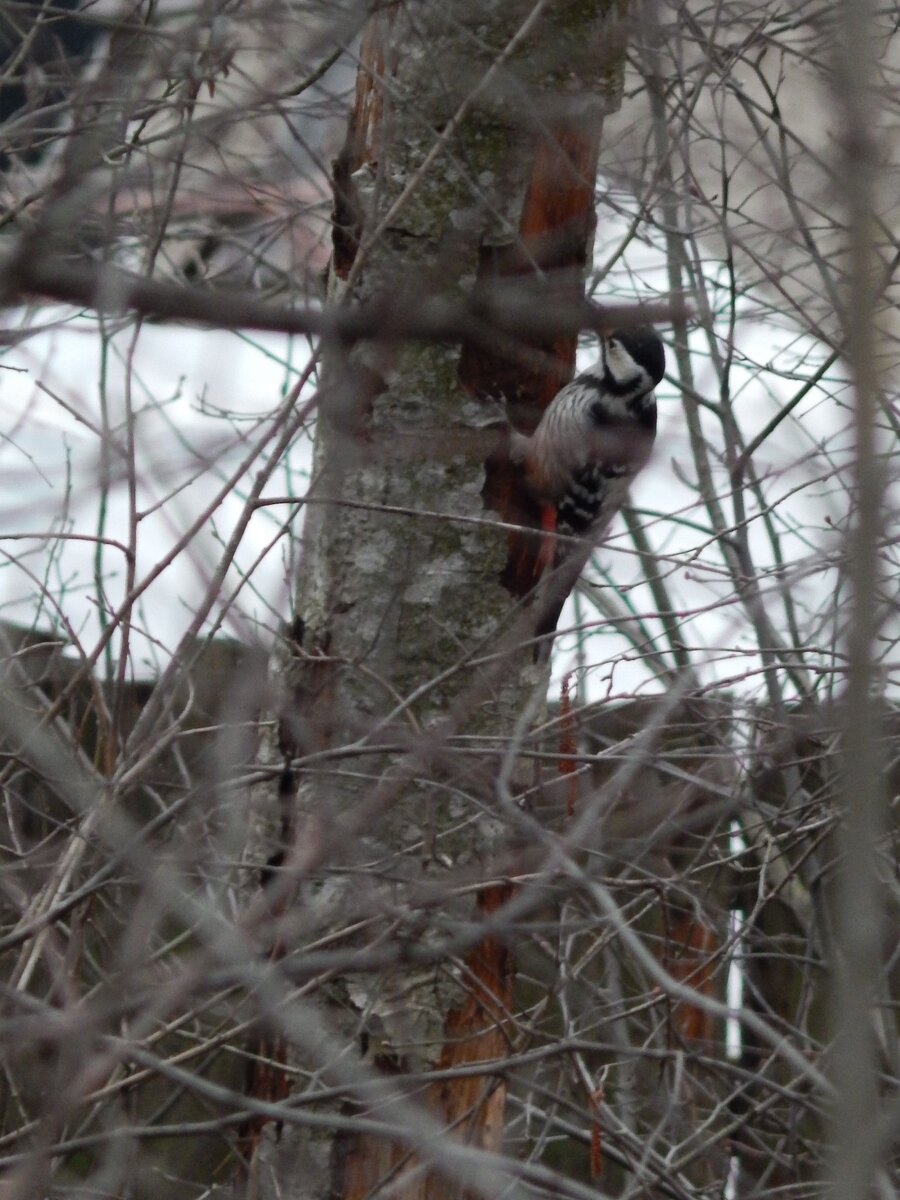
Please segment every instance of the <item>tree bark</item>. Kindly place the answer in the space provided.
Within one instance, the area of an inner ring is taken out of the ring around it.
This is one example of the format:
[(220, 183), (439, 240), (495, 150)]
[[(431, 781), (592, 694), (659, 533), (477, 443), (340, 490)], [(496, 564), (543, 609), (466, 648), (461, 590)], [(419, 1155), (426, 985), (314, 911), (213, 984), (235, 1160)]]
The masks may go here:
[[(515, 346), (374, 344), (345, 353), (338, 344), (326, 347), (312, 479), (308, 497), (297, 609), (280, 664), (285, 697), (274, 759), (285, 763), (276, 814), (281, 838), (270, 857), (284, 897), (298, 889), (291, 944), (277, 947), (287, 968), (303, 946), (325, 936), (346, 951), (346, 965), (320, 991), (331, 1024), (352, 1054), (472, 1147), (501, 1150), (505, 1086), (499, 1071), (508, 1048), (512, 966), (509, 942), (496, 933), (513, 890), (498, 874), (514, 862), (522, 837), (514, 802), (533, 782), (517, 755), (519, 725), (529, 702), (540, 711), (548, 678), (514, 621), (533, 580), (527, 564), (535, 544), (496, 523), (533, 522), (516, 473), (502, 450), (506, 400), (513, 420), (527, 430), (574, 366), (575, 338)], [(402, 291), (448, 295), (534, 278), (539, 271), (567, 297), (579, 295), (592, 244), (594, 183), (603, 113), (618, 101), (624, 46), (620, 7), (607, 4), (507, 4), (485, 16), (480, 5), (389, 6), (374, 17), (362, 43), (356, 100), (343, 150), (334, 164), (334, 251), (329, 282), (331, 299), (361, 301)], [(388, 1181), (408, 1195), (456, 1195), (466, 1189), (446, 1171), (416, 1169), (407, 1144), (351, 1128), (341, 1132), (257, 1126), (245, 1149), (255, 1192), (278, 1197), (364, 1197)], [(358, 971), (356, 955), (399, 941), (411, 951), (390, 970)], [(306, 1073), (328, 1067), (286, 1045), (286, 1060)], [(249, 1091), (274, 1096), (270, 1054)], [(445, 1075), (484, 1062), (484, 1074)], [(341, 1112), (360, 1114), (358, 1099), (346, 1098)], [(456, 938), (454, 963), (440, 947)]]

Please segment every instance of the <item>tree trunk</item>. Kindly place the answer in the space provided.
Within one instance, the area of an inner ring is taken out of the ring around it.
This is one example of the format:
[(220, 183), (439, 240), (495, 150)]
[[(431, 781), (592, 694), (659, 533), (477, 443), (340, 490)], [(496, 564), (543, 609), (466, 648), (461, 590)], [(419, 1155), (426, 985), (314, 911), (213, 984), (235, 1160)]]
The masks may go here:
[[(523, 825), (515, 802), (534, 780), (519, 757), (521, 716), (541, 709), (548, 678), (522, 631), (520, 599), (531, 589), (533, 543), (496, 524), (532, 521), (515, 470), (503, 453), (504, 397), (517, 424), (527, 429), (573, 368), (575, 341), (499, 345), (476, 336), (465, 347), (382, 341), (363, 350), (326, 346), (313, 474), (308, 496), (297, 611), (281, 663), (285, 697), (275, 758), (284, 761), (272, 875), (291, 932), (276, 947), (288, 972), (319, 938), (344, 955), (319, 990), (328, 1025), (353, 1060), (421, 1107), (462, 1143), (494, 1151), (502, 1149), (504, 1084), (498, 1072), (509, 1046), (512, 960), (503, 917), (514, 893), (501, 877), (523, 859)], [(591, 249), (594, 180), (603, 112), (617, 100), (624, 46), (619, 7), (602, 3), (508, 4), (491, 9), (455, 2), (385, 9), (373, 18), (362, 45), (356, 99), (344, 148), (335, 162), (334, 250), (329, 286), (332, 301), (445, 297), (533, 277), (537, 268), (566, 295), (578, 294)], [(255, 1124), (244, 1144), (254, 1191), (263, 1196), (362, 1198), (389, 1181), (406, 1195), (453, 1196), (472, 1186), (411, 1134), (387, 1139), (354, 1124), (354, 1118), (379, 1115), (355, 1094), (342, 1097), (342, 1130)], [(271, 1078), (281, 1058), (299, 1070), (304, 1103), (333, 1081), (325, 1056), (269, 1038), (249, 1088), (256, 1097), (281, 1094)], [(484, 1062), (484, 1073), (452, 1075), (452, 1071)], [(417, 1170), (411, 1145), (427, 1160)]]

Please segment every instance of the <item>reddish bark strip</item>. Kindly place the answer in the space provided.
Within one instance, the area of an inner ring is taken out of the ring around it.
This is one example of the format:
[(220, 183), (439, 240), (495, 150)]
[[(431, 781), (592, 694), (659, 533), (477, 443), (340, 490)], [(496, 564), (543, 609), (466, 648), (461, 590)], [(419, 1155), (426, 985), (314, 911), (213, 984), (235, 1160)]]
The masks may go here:
[(353, 146), (355, 167), (359, 167), (365, 162), (374, 162), (377, 158), (383, 112), (383, 93), (381, 82), (385, 72), (385, 57), (386, 31), (390, 30), (394, 13), (389, 9), (385, 14), (386, 27), (375, 21), (369, 23), (363, 36), (359, 54), (359, 68), (357, 74), (355, 103), (350, 125), (355, 141)]
[[(519, 224), (520, 241), (506, 248), (487, 247), (482, 251), (477, 284), (490, 289), (519, 277), (526, 281), (540, 274), (564, 302), (581, 299), (584, 274), (591, 249), (594, 224), (594, 193), (602, 120), (596, 114), (590, 119), (559, 123), (539, 138)], [(473, 394), (486, 399), (503, 397), (512, 423), (523, 432), (532, 432), (543, 410), (573, 372), (577, 339), (574, 335), (534, 339), (522, 346), (528, 353), (519, 361), (470, 344), (463, 346), (459, 369), (460, 382)], [(539, 530), (541, 516), (518, 467), (502, 451), (487, 460), (484, 503), (505, 521)], [(534, 587), (539, 535), (508, 534), (509, 555), (502, 582), (517, 598), (525, 595)], [(543, 358), (535, 363), (535, 352)]]
[(356, 1134), (342, 1134), (337, 1137), (334, 1151), (331, 1200), (370, 1200), (380, 1186), (391, 1180), (398, 1172), (408, 1168), (411, 1162), (410, 1154), (405, 1147), (367, 1133)]
[(361, 41), (354, 108), (349, 120), (347, 138), (333, 165), (332, 185), (334, 202), (332, 212), (333, 269), (338, 278), (346, 279), (351, 269), (362, 237), (365, 215), (352, 177), (364, 164), (374, 164), (378, 159), (383, 110), (383, 90), (380, 82), (384, 76), (386, 32), (393, 21), (393, 10), (389, 9), (384, 15), (385, 25), (377, 21), (370, 22)]
[[(287, 1044), (281, 1036), (262, 1034), (253, 1048), (254, 1057), (248, 1059), (246, 1075), (245, 1092), (250, 1099), (276, 1104), (286, 1099), (290, 1092), (288, 1077), (284, 1068), (287, 1060)], [(255, 1114), (246, 1119), (239, 1129), (236, 1148), (240, 1158), (240, 1171), (242, 1175), (247, 1172), (256, 1154), (263, 1128), (271, 1118)]]
[[(496, 937), (488, 934), (476, 945), (467, 958), (462, 978), (467, 992), (461, 1005), (448, 1013), (438, 1068), (441, 1072), (482, 1063), (488, 1065), (484, 1074), (442, 1080), (429, 1086), (422, 1101), (447, 1128), (448, 1134), (476, 1147), (498, 1153), (502, 1145), (506, 1084), (490, 1067), (502, 1061), (509, 1049), (505, 1026), (512, 998), (513, 964), (511, 951)], [(406, 1148), (367, 1134), (341, 1136), (335, 1148), (332, 1200), (366, 1200), (397, 1173), (407, 1173), (408, 1181), (394, 1183), (391, 1194), (399, 1200), (460, 1200), (461, 1190), (442, 1175), (424, 1171)], [(478, 899), (479, 916), (486, 918), (499, 909), (513, 893), (513, 885), (503, 884), (484, 888)], [(393, 1074), (398, 1071), (397, 1063), (376, 1062), (376, 1066)]]
[[(508, 1039), (505, 1029), (512, 999), (513, 963), (511, 951), (495, 936), (487, 935), (473, 950), (466, 961), (465, 983), (468, 991), (463, 1004), (448, 1014), (439, 1069), (448, 1070), (458, 1066), (501, 1061), (508, 1051)], [(501, 1146), (506, 1085), (502, 1079), (487, 1074), (442, 1081), (431, 1088), (431, 1100), (451, 1129), (467, 1143), (498, 1152)], [(488, 917), (499, 909), (513, 894), (513, 885), (503, 884), (485, 888), (478, 898), (479, 916)], [(448, 1193), (446, 1182), (440, 1178), (432, 1178), (426, 1193), (433, 1200)]]
[[(594, 196), (602, 121), (596, 116), (593, 120), (559, 124), (537, 144), (533, 170), (520, 221), (520, 232), (526, 254), (544, 271), (553, 273), (565, 298), (580, 299), (583, 288), (583, 280), (592, 246), (595, 223)], [(553, 340), (542, 348), (549, 352), (561, 370), (535, 373), (529, 381), (534, 400), (542, 411), (573, 372), (577, 339), (573, 334)]]
[[(710, 928), (687, 913), (670, 913), (668, 919), (668, 935), (666, 947), (665, 966), (671, 976), (706, 997), (718, 998), (714, 978), (715, 959), (717, 944), (715, 934)], [(712, 1045), (715, 1032), (714, 1018), (709, 1012), (688, 1002), (679, 1002), (674, 1005), (672, 1017), (675, 1032), (682, 1041), (695, 1044), (699, 1041)]]

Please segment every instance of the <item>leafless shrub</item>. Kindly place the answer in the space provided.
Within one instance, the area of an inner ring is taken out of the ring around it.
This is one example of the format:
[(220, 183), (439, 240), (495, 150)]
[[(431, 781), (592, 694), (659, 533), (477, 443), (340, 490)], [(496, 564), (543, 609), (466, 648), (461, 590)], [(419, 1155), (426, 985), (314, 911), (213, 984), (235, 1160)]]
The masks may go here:
[[(642, 1), (629, 15), (575, 2), (436, 3), (22, 3), (0, 9), (1, 393), (4, 409), (0, 655), (2, 1196), (55, 1196), (597, 1196), (893, 1196), (897, 1116), (897, 369), (896, 73), (900, 51), (892, 14), (853, 0), (833, 6)], [(509, 422), (526, 433), (573, 364), (576, 337), (655, 319), (668, 345), (656, 456), (562, 610), (548, 693), (547, 632), (526, 570), (535, 507), (508, 457)]]

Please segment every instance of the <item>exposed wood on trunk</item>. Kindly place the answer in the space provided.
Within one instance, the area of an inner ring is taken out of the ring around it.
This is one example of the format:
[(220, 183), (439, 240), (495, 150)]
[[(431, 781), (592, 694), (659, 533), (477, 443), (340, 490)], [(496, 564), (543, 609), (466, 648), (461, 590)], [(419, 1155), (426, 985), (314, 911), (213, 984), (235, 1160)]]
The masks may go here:
[[(530, 177), (519, 222), (520, 241), (508, 247), (483, 246), (478, 270), (478, 286), (492, 290), (517, 278), (527, 281), (545, 277), (564, 303), (582, 298), (584, 272), (592, 251), (594, 223), (594, 192), (602, 124), (601, 111), (594, 109), (589, 117), (557, 122), (537, 138)], [(573, 374), (577, 339), (574, 335), (532, 339), (523, 349), (532, 352), (518, 360), (469, 344), (464, 347), (459, 370), (461, 383), (476, 396), (504, 400), (510, 421), (523, 433), (532, 433), (544, 408)], [(540, 511), (519, 467), (503, 452), (487, 459), (484, 502), (507, 522), (539, 530)], [(519, 599), (534, 589), (537, 554), (541, 545), (539, 534), (508, 533), (509, 554), (501, 582)], [(555, 629), (558, 612), (545, 625)], [(535, 351), (541, 357), (535, 366)]]
[[(715, 970), (717, 959), (718, 939), (710, 927), (690, 914), (669, 912), (667, 922), (667, 938), (663, 960), (665, 967), (674, 979), (687, 985), (701, 996), (717, 999), (722, 989), (716, 978)], [(673, 1006), (672, 1021), (678, 1044), (703, 1042), (711, 1051), (715, 1034), (715, 1020), (708, 1011), (688, 1002), (678, 1002)]]
[[(248, 1059), (245, 1092), (249, 1099), (270, 1103), (276, 1103), (285, 1099), (290, 1093), (289, 1077), (284, 1068), (287, 1060), (287, 1045), (285, 1039), (277, 1033), (261, 1035), (253, 1048), (252, 1056)], [(238, 1133), (236, 1150), (239, 1157), (240, 1173), (244, 1173), (256, 1154), (261, 1133), (270, 1118), (255, 1114), (247, 1118)]]
[[(499, 1063), (509, 1050), (509, 1038), (505, 1030), (512, 999), (513, 961), (510, 949), (495, 935), (487, 935), (475, 948), (466, 961), (465, 981), (467, 989), (464, 1005), (449, 1012), (439, 1070), (479, 1063)], [(501, 1078), (487, 1074), (444, 1080), (433, 1087), (433, 1099), (449, 1126), (468, 1143), (499, 1152), (502, 1138), (505, 1085)], [(514, 891), (510, 885), (498, 885), (484, 889), (479, 896), (479, 913), (486, 917), (495, 913)], [(436, 1184), (427, 1193), (434, 1198), (445, 1193), (444, 1186)]]
[[(382, 26), (373, 20), (368, 26), (360, 47), (355, 102), (348, 124), (348, 131), (343, 147), (334, 162), (332, 180), (334, 200), (332, 215), (333, 270), (338, 278), (346, 279), (353, 264), (365, 226), (365, 211), (354, 176), (363, 166), (374, 168), (377, 163), (384, 103), (382, 81), (385, 74), (385, 38)], [(389, 27), (393, 11), (389, 9), (384, 18)]]
[[(499, 938), (488, 934), (465, 959), (463, 978), (466, 991), (462, 1005), (448, 1012), (438, 1070), (444, 1072), (485, 1062), (486, 1074), (466, 1074), (436, 1082), (428, 1087), (424, 1102), (451, 1134), (467, 1144), (498, 1153), (502, 1146), (505, 1081), (492, 1071), (508, 1051), (508, 1036), (505, 1030), (512, 998), (513, 964), (510, 950)], [(363, 1200), (394, 1178), (392, 1194), (403, 1200), (457, 1200), (462, 1192), (436, 1172), (424, 1172), (405, 1148), (365, 1133), (343, 1136), (336, 1141), (332, 1200)], [(510, 885), (486, 887), (479, 897), (479, 913), (489, 918), (513, 893)], [(399, 1069), (395, 1062), (375, 1061), (380, 1068), (394, 1075)]]

